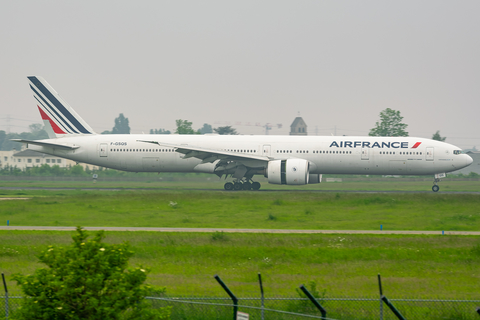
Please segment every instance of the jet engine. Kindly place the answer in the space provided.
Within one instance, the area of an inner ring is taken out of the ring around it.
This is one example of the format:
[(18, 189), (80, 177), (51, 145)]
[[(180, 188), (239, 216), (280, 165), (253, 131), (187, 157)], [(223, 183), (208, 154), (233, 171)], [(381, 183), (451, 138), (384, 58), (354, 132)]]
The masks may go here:
[(286, 160), (278, 160), (270, 161), (268, 164), (266, 177), (268, 178), (268, 182), (272, 184), (300, 185), (308, 184), (309, 180), (309, 161), (302, 159), (288, 159)]
[(322, 174), (309, 174), (308, 184), (314, 184), (321, 183), (322, 179)]

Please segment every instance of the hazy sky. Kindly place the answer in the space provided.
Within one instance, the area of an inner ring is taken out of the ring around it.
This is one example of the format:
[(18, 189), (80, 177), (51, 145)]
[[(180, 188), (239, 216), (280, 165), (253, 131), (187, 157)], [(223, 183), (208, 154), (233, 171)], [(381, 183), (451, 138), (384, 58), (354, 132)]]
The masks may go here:
[(132, 133), (148, 133), (151, 128), (175, 129), (175, 119), (192, 120), (195, 130), (207, 122), (215, 128), (230, 123), (242, 134), (265, 134), (264, 128), (245, 124), (274, 124), (270, 134), (288, 134), (292, 122), (299, 112), (308, 125), (309, 134), (366, 135), (379, 119), (379, 112), (389, 107), (401, 112), (410, 135), (429, 138), (438, 130), (450, 142), (462, 148), (480, 147), (480, 1), (240, 1), (23, 1), (3, 1), (0, 5), (0, 129), (16, 132), (28, 131), (28, 124), (41, 121), (26, 76), (35, 75), (44, 77), (69, 104), (98, 132), (111, 129), (119, 112), (129, 118)]

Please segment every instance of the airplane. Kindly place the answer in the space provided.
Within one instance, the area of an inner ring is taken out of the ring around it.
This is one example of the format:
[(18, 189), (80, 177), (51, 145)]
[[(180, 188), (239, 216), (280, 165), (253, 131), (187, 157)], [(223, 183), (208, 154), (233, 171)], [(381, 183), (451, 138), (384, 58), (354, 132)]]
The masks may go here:
[(255, 175), (264, 175), (269, 183), (285, 185), (303, 185), (320, 183), (324, 174), (391, 175), (434, 175), (432, 191), (439, 192), (438, 182), (449, 172), (464, 168), (473, 162), (472, 158), (456, 146), (441, 141), (413, 137), (322, 136), (238, 135), (228, 135), (208, 134), (203, 135), (97, 134), (74, 110), (41, 76), (28, 76), (29, 85), (50, 139), (38, 140), (11, 139), (25, 144), (28, 149), (92, 165), (132, 172), (202, 172), (233, 178), (233, 182), (225, 182), (224, 190), (260, 190), (261, 184), (253, 179)]

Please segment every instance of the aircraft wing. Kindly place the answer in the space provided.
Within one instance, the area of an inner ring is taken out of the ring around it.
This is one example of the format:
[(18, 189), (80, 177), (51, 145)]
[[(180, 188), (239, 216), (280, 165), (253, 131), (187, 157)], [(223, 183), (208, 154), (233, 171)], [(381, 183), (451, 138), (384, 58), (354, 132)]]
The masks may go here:
[(55, 143), (46, 142), (42, 142), (41, 140), (34, 140), (16, 139), (11, 139), (11, 141), (19, 142), (28, 144), (31, 144), (46, 147), (54, 148), (71, 149), (76, 149), (80, 147), (76, 145), (57, 144)]
[(245, 153), (241, 153), (212, 149), (198, 147), (164, 143), (156, 141), (138, 140), (136, 141), (155, 144), (166, 147), (173, 148), (178, 152), (185, 155), (182, 159), (193, 158), (191, 157), (197, 158), (202, 160), (202, 163), (212, 163), (218, 159), (222, 160), (242, 162), (242, 161), (251, 160), (263, 161), (267, 162), (273, 159), (273, 158)]

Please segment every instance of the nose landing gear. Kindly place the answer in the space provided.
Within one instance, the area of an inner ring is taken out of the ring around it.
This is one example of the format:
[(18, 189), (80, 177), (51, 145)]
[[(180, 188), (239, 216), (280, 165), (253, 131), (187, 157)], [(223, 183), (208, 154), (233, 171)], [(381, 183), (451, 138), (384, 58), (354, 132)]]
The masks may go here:
[(439, 174), (435, 174), (434, 185), (432, 187), (432, 191), (434, 192), (438, 192), (440, 188), (438, 188), (440, 187), (436, 184), (441, 181), (440, 180), (441, 178), (445, 178), (446, 176), (446, 174), (445, 173), (441, 173)]

